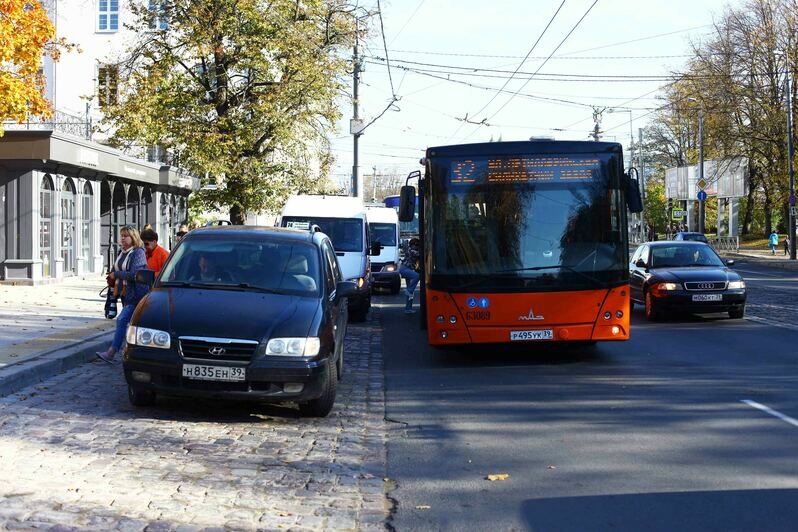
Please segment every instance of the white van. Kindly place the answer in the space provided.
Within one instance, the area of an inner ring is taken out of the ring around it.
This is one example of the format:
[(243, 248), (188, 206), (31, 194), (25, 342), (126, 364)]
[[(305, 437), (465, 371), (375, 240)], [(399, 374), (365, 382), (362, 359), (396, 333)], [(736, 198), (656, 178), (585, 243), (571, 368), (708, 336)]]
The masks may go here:
[(349, 317), (354, 321), (364, 321), (370, 307), (370, 261), (369, 256), (371, 249), (366, 208), (360, 198), (324, 195), (300, 195), (290, 197), (283, 208), (279, 223), (281, 227), (295, 228), (307, 230), (313, 225), (318, 225), (322, 232), (328, 236), (333, 244), (344, 279), (355, 282), (358, 288), (357, 294), (349, 299)]
[(393, 294), (398, 294), (401, 284), (401, 278), (398, 271), (399, 263), (399, 225), (398, 216), (394, 208), (380, 206), (367, 206), (367, 213), (371, 242), (380, 244), (380, 254), (372, 257), (371, 264), (372, 288), (386, 288)]

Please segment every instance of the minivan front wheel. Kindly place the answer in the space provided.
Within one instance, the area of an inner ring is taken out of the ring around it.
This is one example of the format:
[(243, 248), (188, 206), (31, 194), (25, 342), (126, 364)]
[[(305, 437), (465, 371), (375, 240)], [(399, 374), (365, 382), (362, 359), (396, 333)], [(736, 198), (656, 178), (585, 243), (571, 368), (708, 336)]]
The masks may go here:
[(326, 417), (332, 409), (335, 401), (337, 382), (337, 366), (334, 360), (329, 360), (328, 369), (324, 380), (322, 393), (320, 397), (306, 402), (299, 402), (299, 408), (300, 414), (304, 417)]
[(134, 406), (154, 406), (156, 402), (156, 396), (154, 392), (147, 390), (138, 390), (128, 385), (128, 392), (129, 402)]

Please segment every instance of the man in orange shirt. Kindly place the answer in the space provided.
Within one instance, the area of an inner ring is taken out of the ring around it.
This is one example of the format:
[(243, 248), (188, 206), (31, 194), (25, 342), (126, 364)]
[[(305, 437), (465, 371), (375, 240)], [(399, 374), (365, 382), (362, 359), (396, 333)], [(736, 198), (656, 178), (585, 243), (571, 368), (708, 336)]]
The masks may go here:
[(167, 259), (169, 254), (164, 248), (158, 245), (158, 235), (153, 229), (146, 229), (141, 233), (141, 237), (144, 244), (148, 268), (154, 271), (156, 278)]

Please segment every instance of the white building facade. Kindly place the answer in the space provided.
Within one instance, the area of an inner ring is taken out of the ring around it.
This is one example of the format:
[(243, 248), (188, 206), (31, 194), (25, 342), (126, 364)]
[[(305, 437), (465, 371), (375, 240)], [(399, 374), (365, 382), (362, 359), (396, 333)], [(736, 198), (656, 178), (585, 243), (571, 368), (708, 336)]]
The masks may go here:
[(51, 0), (47, 4), (48, 13), (56, 26), (57, 36), (77, 45), (80, 50), (62, 54), (59, 63), (45, 58), (46, 96), (56, 111), (50, 120), (6, 125), (6, 134), (0, 140), (0, 283), (33, 284), (56, 281), (70, 275), (100, 274), (106, 270), (116, 253), (119, 228), (127, 224), (140, 228), (147, 222), (159, 233), (159, 243), (170, 249), (178, 226), (186, 220), (188, 195), (199, 188), (199, 180), (173, 165), (168, 155), (154, 146), (141, 146), (123, 153), (106, 145), (107, 135), (94, 131), (102, 116), (102, 107), (117, 98), (119, 73), (114, 63), (135, 38), (123, 25), (132, 21), (128, 2), (117, 0)]

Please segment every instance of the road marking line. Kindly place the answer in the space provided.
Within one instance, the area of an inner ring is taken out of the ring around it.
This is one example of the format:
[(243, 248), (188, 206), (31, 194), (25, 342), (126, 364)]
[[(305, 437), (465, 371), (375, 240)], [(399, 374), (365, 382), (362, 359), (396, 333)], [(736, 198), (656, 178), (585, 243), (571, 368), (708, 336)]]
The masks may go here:
[(745, 399), (740, 402), (747, 404), (747, 405), (760, 410), (764, 412), (780, 419), (798, 428), (798, 420), (795, 419), (754, 401)]
[(759, 323), (770, 326), (782, 328), (794, 331), (798, 331), (798, 326), (791, 324), (775, 320), (762, 318), (757, 316), (751, 315), (750, 316), (746, 310), (745, 320), (747, 320)]

